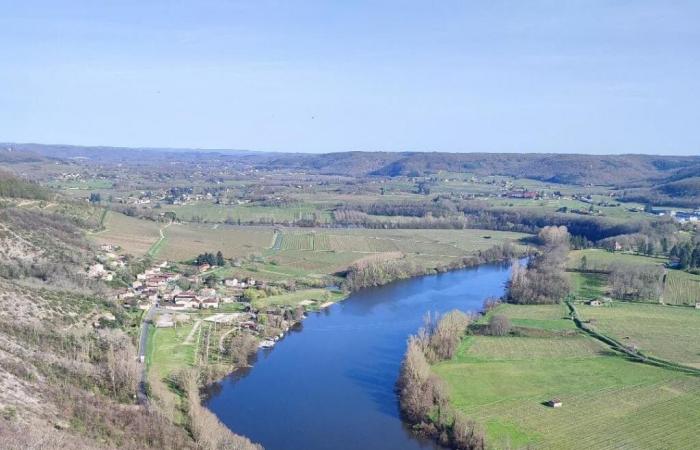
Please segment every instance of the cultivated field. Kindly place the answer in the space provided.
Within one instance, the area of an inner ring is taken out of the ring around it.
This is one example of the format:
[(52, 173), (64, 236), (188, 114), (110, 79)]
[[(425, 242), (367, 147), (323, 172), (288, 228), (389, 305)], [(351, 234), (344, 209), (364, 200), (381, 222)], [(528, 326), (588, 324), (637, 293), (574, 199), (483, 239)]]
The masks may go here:
[(696, 302), (700, 302), (700, 275), (691, 274), (680, 270), (669, 270), (666, 279), (663, 296), (663, 302), (667, 304), (678, 305), (689, 305), (694, 306)]
[[(700, 419), (700, 379), (673, 371), (628, 361), (592, 338), (563, 329), (561, 316), (565, 311), (562, 306), (518, 306), (508, 305), (496, 311), (507, 315), (520, 327), (530, 321), (538, 330), (538, 337), (506, 337), (470, 336), (463, 341), (456, 357), (452, 360), (435, 365), (434, 370), (448, 385), (452, 405), (486, 427), (489, 448), (588, 449), (644, 448), (649, 449), (693, 449), (697, 442), (696, 425)], [(555, 396), (563, 401), (562, 408), (551, 408), (542, 404)], [(543, 335), (543, 331), (550, 330), (551, 336)], [(544, 323), (550, 320), (556, 324), (549, 326)]]
[(372, 253), (399, 251), (405, 253), (431, 255), (439, 257), (458, 257), (463, 256), (465, 252), (472, 252), (486, 249), (508, 240), (514, 242), (528, 235), (520, 233), (468, 229), (464, 230), (383, 230), (361, 229), (320, 229), (309, 231), (301, 229), (285, 230), (282, 246), (282, 250), (303, 250)]
[(239, 227), (222, 225), (200, 224), (174, 224), (165, 230), (165, 241), (160, 250), (155, 256), (159, 259), (175, 261), (189, 260), (201, 253), (221, 251), (226, 258), (243, 257), (255, 254), (260, 254), (272, 246), (274, 231), (272, 227)]
[(156, 222), (130, 217), (120, 213), (111, 211), (106, 214), (104, 224), (105, 230), (94, 234), (93, 237), (98, 243), (105, 244), (115, 244), (120, 246), (125, 253), (131, 254), (137, 256), (141, 256), (147, 253), (151, 246), (160, 239), (159, 230), (162, 225)]
[(660, 265), (666, 262), (667, 258), (657, 258), (633, 254), (616, 252), (612, 252), (600, 249), (587, 249), (585, 250), (575, 250), (570, 252), (567, 264), (568, 267), (576, 269), (580, 268), (582, 258), (585, 254), (588, 269), (605, 270), (612, 264), (617, 263), (621, 263), (633, 265)]
[(304, 203), (295, 205), (278, 207), (246, 205), (218, 205), (209, 201), (185, 205), (164, 205), (161, 211), (174, 211), (179, 219), (187, 221), (197, 218), (207, 222), (222, 223), (226, 221), (257, 222), (261, 221), (278, 223), (313, 218), (315, 212), (320, 222), (330, 222), (331, 217), (329, 212), (325, 210), (319, 210), (313, 205)]
[(606, 307), (577, 306), (581, 319), (591, 319), (595, 321), (590, 326), (601, 333), (615, 338), (624, 344), (633, 344), (646, 354), (678, 363), (700, 368), (700, 311), (693, 308), (687, 308), (635, 303), (614, 302), (612, 306)]

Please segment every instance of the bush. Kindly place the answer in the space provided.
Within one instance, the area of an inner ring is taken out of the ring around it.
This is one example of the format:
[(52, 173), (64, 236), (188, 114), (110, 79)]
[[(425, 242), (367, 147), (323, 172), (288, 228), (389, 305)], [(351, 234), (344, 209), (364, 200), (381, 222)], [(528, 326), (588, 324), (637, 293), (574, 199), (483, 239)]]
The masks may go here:
[(499, 314), (491, 316), (489, 323), (489, 333), (493, 336), (505, 336), (510, 332), (511, 328), (511, 324), (509, 318), (504, 315)]

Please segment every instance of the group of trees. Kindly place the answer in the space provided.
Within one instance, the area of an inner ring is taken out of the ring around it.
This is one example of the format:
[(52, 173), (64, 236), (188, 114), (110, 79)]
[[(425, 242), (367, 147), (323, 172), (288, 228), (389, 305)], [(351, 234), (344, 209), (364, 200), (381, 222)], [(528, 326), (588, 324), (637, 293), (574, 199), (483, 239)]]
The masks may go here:
[(483, 428), (449, 405), (449, 401), (444, 383), (431, 371), (430, 364), (453, 356), (458, 344), (471, 320), (470, 316), (458, 311), (452, 311), (441, 318), (428, 315), (425, 325), (418, 334), (409, 338), (407, 350), (402, 365), (398, 383), (401, 411), (405, 418), (424, 434), (438, 439), (440, 443), (457, 449), (472, 450), (480, 450), (485, 448), (485, 434)]
[(405, 259), (396, 259), (394, 260), (382, 260), (360, 261), (351, 265), (347, 270), (344, 284), (347, 289), (352, 291), (367, 287), (380, 286), (397, 280), (419, 275), (425, 273), (425, 268)]
[(541, 253), (532, 257), (526, 267), (522, 266), (519, 262), (514, 262), (511, 279), (508, 284), (506, 298), (509, 302), (524, 304), (547, 304), (560, 302), (570, 291), (570, 281), (565, 271), (565, 264), (570, 241), (570, 237), (566, 227), (549, 226), (542, 229), (538, 235), (542, 249)]
[(700, 268), (700, 240), (696, 240), (695, 242), (686, 242), (677, 244), (670, 250), (670, 256), (677, 258), (678, 262), (679, 268), (684, 269), (695, 269)]
[(195, 265), (209, 264), (211, 266), (224, 266), (226, 263), (225, 259), (221, 251), (217, 251), (217, 254), (207, 252), (198, 255), (194, 260)]
[(634, 265), (628, 264), (616, 263), (609, 266), (609, 275), (608, 280), (612, 295), (616, 298), (630, 300), (658, 300), (663, 290), (663, 283), (664, 269), (658, 266), (650, 265)]

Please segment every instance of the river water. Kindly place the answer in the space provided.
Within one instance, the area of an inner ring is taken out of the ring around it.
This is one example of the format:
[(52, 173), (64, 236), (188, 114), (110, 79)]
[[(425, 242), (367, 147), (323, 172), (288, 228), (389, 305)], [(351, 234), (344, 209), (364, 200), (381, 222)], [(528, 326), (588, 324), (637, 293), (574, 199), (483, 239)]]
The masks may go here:
[(211, 387), (206, 405), (233, 431), (263, 445), (268, 450), (372, 450), (439, 449), (435, 444), (415, 438), (402, 422), (399, 413), (395, 385), (408, 336), (418, 330), (427, 311), (444, 312), (454, 309), (478, 311), (485, 297), (502, 295), (509, 273), (508, 265), (485, 265), (479, 267), (401, 281), (382, 287), (367, 289), (354, 293), (347, 299), (319, 313), (312, 313), (297, 330), (290, 333), (272, 349), (261, 350), (253, 367), (233, 374)]

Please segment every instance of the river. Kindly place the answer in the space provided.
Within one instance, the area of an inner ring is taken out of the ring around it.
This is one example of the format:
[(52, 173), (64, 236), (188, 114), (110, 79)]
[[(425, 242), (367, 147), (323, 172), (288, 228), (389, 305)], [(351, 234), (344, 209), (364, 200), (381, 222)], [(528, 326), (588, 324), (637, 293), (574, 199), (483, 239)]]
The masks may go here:
[(261, 350), (253, 367), (233, 374), (211, 387), (206, 404), (231, 430), (261, 444), (268, 450), (321, 450), (380, 449), (385, 450), (438, 449), (432, 442), (419, 440), (412, 435), (400, 419), (395, 384), (406, 345), (406, 338), (421, 326), (424, 314), (429, 311), (444, 312), (454, 309), (478, 311), (485, 297), (502, 295), (509, 273), (508, 265), (485, 265), (479, 267), (401, 281), (386, 286), (362, 290), (321, 312), (312, 314), (294, 331), (289, 334), (272, 349)]

